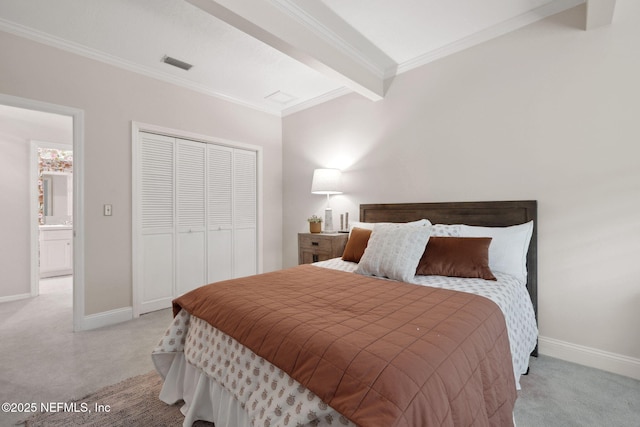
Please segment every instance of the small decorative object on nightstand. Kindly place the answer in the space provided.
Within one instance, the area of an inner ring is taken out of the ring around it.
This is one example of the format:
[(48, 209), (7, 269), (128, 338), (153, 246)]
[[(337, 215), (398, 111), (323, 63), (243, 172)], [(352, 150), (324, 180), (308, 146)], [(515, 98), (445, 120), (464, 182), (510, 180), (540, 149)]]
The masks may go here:
[(309, 223), (310, 229), (310, 233), (320, 233), (321, 231), (322, 219), (315, 215), (313, 215), (307, 219)]
[(342, 256), (349, 235), (345, 233), (298, 233), (299, 264), (307, 264), (315, 262), (322, 261)]

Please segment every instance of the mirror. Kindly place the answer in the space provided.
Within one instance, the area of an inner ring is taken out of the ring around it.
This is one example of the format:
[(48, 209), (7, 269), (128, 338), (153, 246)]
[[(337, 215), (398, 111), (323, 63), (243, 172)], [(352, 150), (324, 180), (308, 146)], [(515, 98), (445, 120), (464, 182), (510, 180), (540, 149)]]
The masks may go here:
[(50, 172), (42, 174), (43, 196), (43, 214), (45, 219), (44, 224), (71, 224), (72, 218), (72, 191), (73, 187), (72, 180), (72, 174), (61, 172)]

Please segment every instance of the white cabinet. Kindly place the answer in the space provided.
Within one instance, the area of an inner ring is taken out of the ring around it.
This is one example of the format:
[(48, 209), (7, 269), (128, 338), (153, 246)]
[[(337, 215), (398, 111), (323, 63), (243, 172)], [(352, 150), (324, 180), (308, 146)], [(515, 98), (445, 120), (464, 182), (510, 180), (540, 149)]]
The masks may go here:
[(44, 226), (40, 228), (40, 236), (39, 240), (40, 248), (40, 277), (42, 278), (59, 276), (72, 274), (73, 270), (73, 249), (72, 245), (73, 239), (73, 230), (69, 227), (50, 227)]
[(257, 236), (257, 217), (258, 159), (256, 151), (141, 132), (134, 151), (134, 310), (139, 314), (171, 306), (171, 299), (207, 283), (258, 273)]

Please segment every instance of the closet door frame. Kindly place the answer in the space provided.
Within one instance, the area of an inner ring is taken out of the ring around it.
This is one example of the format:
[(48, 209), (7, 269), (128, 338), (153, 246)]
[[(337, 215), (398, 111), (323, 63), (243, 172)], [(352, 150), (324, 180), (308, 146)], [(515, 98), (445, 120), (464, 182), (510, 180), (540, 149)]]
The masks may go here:
[(132, 292), (133, 317), (139, 317), (141, 313), (142, 295), (141, 283), (143, 283), (141, 267), (142, 263), (142, 256), (140, 236), (141, 216), (140, 202), (138, 198), (140, 193), (141, 177), (136, 165), (140, 164), (140, 155), (141, 133), (146, 132), (179, 139), (183, 139), (256, 152), (256, 213), (257, 217), (256, 228), (256, 268), (258, 274), (263, 272), (263, 187), (262, 183), (263, 169), (263, 152), (262, 147), (251, 144), (220, 138), (144, 123), (132, 121), (132, 262), (132, 271), (133, 275)]

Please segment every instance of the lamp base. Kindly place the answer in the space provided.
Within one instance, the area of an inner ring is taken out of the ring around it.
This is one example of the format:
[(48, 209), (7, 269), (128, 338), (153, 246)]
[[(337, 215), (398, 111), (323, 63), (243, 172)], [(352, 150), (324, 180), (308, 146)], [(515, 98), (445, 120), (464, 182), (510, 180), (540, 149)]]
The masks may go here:
[(327, 232), (332, 232), (333, 230), (333, 223), (332, 218), (333, 220), (332, 208), (326, 208), (325, 211), (325, 226), (324, 231)]

